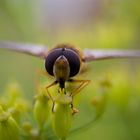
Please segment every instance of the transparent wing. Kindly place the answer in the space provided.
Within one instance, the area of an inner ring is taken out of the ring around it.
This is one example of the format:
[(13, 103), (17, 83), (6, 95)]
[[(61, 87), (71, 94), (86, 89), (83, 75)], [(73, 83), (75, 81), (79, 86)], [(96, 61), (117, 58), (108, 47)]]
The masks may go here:
[(99, 50), (101, 49), (97, 50), (96, 49), (94, 50), (87, 49), (85, 50), (84, 51), (84, 61), (86, 62), (100, 60), (110, 59), (121, 58), (140, 58), (140, 50), (110, 50), (104, 49), (106, 50)]
[(27, 54), (38, 57), (43, 58), (45, 58), (47, 51), (47, 47), (43, 45), (31, 44), (18, 43), (10, 42), (0, 41), (0, 47), (1, 49), (5, 49), (13, 51)]
[[(84, 55), (84, 61), (86, 62), (98, 60), (110, 59), (119, 58), (140, 58), (140, 50), (98, 50), (96, 49), (94, 50), (87, 49), (83, 51)], [(32, 44), (26, 43), (28, 44), (24, 43), (19, 43), (3, 41), (0, 41), (0, 48), (9, 50), (14, 51), (31, 55), (42, 58), (45, 58), (47, 53), (47, 47), (43, 45)]]

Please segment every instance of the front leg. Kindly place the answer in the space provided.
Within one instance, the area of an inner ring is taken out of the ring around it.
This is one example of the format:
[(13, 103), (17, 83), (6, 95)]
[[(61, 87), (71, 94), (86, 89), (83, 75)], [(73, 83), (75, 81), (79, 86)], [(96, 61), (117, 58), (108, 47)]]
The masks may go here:
[[(89, 84), (90, 80), (76, 80), (70, 79), (69, 82), (76, 83), (74, 82), (79, 83), (81, 84), (71, 92), (70, 96), (73, 98), (76, 94), (80, 93), (80, 92), (83, 88)], [(72, 112), (73, 116), (74, 114), (79, 112), (73, 105), (73, 103), (71, 103)]]
[(53, 98), (49, 92), (48, 88), (49, 88), (57, 84), (59, 82), (55, 81), (54, 82), (47, 86), (46, 87), (47, 93), (49, 97), (52, 101), (53, 105), (52, 108), (52, 112), (54, 112), (54, 110), (55, 102)]
[(90, 80), (77, 80), (71, 79), (67, 82), (76, 83), (80, 83), (80, 85), (73, 90), (72, 91), (70, 95), (70, 96), (74, 97), (76, 94), (80, 93), (81, 90), (89, 84)]

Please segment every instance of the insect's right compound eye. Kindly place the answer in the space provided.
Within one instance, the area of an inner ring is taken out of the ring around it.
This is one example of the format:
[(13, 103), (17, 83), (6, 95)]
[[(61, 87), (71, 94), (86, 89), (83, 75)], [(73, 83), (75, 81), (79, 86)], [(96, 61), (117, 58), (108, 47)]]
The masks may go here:
[(46, 58), (45, 61), (45, 66), (46, 70), (49, 74), (53, 76), (54, 75), (53, 72), (53, 67), (55, 62), (58, 57), (62, 55), (62, 48), (58, 48), (56, 49), (55, 49), (50, 52), (49, 53)]

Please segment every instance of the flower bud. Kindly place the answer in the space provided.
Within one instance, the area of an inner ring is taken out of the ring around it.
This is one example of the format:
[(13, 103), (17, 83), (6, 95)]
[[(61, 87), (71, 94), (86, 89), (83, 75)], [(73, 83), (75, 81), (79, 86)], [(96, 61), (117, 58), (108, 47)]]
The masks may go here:
[(6, 91), (8, 98), (7, 96), (8, 100), (7, 101), (8, 107), (11, 106), (13, 106), (19, 97), (21, 97), (22, 93), (22, 91), (18, 83), (13, 83), (9, 84), (6, 88), (6, 90), (5, 93)]
[(38, 94), (40, 95), (36, 96), (36, 99), (34, 107), (34, 116), (37, 122), (40, 129), (42, 129), (45, 123), (49, 116), (50, 111), (49, 108), (49, 100), (47, 96), (43, 94)]
[(30, 134), (30, 132), (31, 132), (33, 128), (30, 122), (24, 122), (22, 125), (22, 127), (25, 132)]
[(19, 140), (20, 137), (19, 132), (19, 128), (16, 122), (12, 117), (13, 116), (9, 115), (11, 114), (4, 111), (3, 110), (1, 106), (0, 107), (0, 140), (10, 140), (8, 139), (13, 140)]
[[(99, 118), (103, 113), (105, 109), (107, 101), (107, 94), (106, 93), (102, 93), (102, 94), (97, 96), (92, 99), (92, 103), (95, 107), (96, 111), (96, 117)], [(99, 93), (98, 92), (98, 94), (99, 94)]]
[(93, 101), (92, 99), (92, 104), (95, 106), (96, 110), (96, 118), (102, 117), (101, 116), (104, 112), (108, 99), (108, 95), (109, 89), (110, 89), (112, 85), (110, 81), (109, 80), (105, 78), (104, 80), (104, 78), (100, 80), (100, 86), (97, 93), (96, 97), (94, 97)]
[(54, 131), (59, 138), (64, 139), (66, 138), (71, 127), (72, 119), (72, 113), (71, 109), (70, 104), (72, 100), (71, 98), (66, 95), (60, 95), (60, 96), (56, 102), (53, 115), (52, 118), (52, 123)]

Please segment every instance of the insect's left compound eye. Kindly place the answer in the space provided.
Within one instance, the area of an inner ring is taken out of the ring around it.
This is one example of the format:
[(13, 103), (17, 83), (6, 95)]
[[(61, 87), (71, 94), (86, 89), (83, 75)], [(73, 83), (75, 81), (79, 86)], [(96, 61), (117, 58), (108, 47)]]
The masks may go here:
[(53, 76), (54, 75), (53, 72), (53, 67), (56, 60), (60, 55), (61, 57), (62, 52), (62, 48), (58, 48), (53, 50), (48, 54), (48, 55), (45, 60), (45, 67), (48, 73)]

